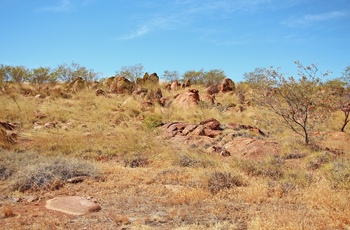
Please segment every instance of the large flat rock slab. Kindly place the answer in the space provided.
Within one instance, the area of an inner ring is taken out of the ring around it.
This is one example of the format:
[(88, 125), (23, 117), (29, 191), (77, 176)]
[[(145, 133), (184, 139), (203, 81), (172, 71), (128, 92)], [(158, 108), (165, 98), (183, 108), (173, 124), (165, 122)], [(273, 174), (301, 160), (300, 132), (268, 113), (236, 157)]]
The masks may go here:
[(99, 211), (101, 208), (98, 204), (89, 199), (85, 197), (75, 196), (64, 196), (62, 197), (58, 197), (48, 200), (45, 207), (48, 209), (62, 212), (67, 214), (76, 215), (83, 215), (88, 213), (91, 212)]

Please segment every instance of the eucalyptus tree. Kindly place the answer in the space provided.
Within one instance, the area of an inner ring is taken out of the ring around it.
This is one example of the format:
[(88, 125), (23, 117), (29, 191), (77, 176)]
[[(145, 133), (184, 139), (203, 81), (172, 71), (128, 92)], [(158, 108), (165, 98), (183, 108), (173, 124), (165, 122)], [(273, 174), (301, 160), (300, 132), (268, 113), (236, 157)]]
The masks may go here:
[[(322, 90), (322, 83), (318, 71), (318, 67), (313, 64), (309, 66), (305, 66), (298, 61), (296, 62), (298, 69), (298, 77), (286, 77), (285, 74), (281, 73), (279, 68), (275, 69), (271, 67), (258, 77), (261, 82), (257, 82), (257, 87), (253, 94), (254, 100), (257, 104), (271, 111), (276, 115), (277, 121), (280, 124), (285, 126), (304, 138), (305, 144), (309, 144), (312, 139), (312, 135), (315, 127), (325, 121), (331, 115), (329, 105), (331, 102), (329, 92)], [(320, 76), (327, 76), (328, 72), (327, 73)]]
[(172, 82), (176, 80), (179, 80), (179, 77), (180, 75), (178, 71), (173, 71), (165, 70), (163, 74), (164, 81), (165, 79), (168, 82)]
[(37, 67), (39, 68), (34, 68), (30, 77), (30, 82), (36, 84), (53, 83), (55, 83), (57, 80), (57, 73), (54, 71), (49, 67)]
[(100, 75), (100, 73), (96, 72), (92, 69), (88, 70), (86, 67), (79, 64), (73, 61), (70, 65), (64, 64), (59, 65), (55, 70), (58, 80), (69, 83), (73, 82), (76, 78), (80, 77), (87, 82), (91, 82), (97, 80), (97, 79)]
[(142, 64), (141, 63), (139, 64), (128, 66), (122, 66), (121, 69), (116, 71), (115, 76), (123, 76), (129, 80), (133, 82), (135, 82), (137, 78), (142, 78), (142, 77), (144, 73), (143, 68), (144, 68)]

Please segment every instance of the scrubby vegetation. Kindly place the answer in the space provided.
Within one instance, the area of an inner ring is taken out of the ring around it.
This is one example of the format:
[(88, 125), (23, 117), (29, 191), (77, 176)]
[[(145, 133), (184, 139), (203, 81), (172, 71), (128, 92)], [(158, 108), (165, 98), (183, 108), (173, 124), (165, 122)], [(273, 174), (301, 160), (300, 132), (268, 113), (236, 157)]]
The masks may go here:
[(0, 157), (1, 179), (10, 181), (9, 188), (13, 190), (21, 191), (34, 190), (58, 189), (64, 185), (69, 180), (76, 177), (98, 178), (99, 174), (96, 166), (83, 160), (71, 159), (60, 156), (52, 157), (48, 157), (26, 152), (22, 153), (21, 152), (15, 153), (7, 152), (3, 152)]
[[(297, 88), (305, 84), (320, 80), (315, 78), (287, 79), (270, 69), (273, 78), (282, 77), (269, 88), (269, 92), (262, 91), (269, 85), (261, 85), (269, 76), (260, 69), (255, 73), (247, 74), (246, 82), (236, 83), (234, 90), (208, 95), (206, 83), (166, 90), (166, 83), (145, 82), (147, 78), (139, 80), (143, 85), (131, 94), (112, 94), (108, 85), (99, 82), (93, 87), (90, 81), (75, 89), (72, 84), (58, 83), (53, 84), (13, 82), (2, 81), (0, 95), (0, 190), (3, 195), (0, 199), (1, 210), (0, 221), (5, 227), (19, 229), (29, 225), (38, 228), (57, 228), (57, 223), (49, 216), (56, 214), (33, 215), (28, 220), (25, 209), (30, 207), (20, 202), (12, 203), (13, 197), (39, 196), (39, 202), (55, 195), (76, 195), (92, 196), (103, 206), (101, 211), (82, 218), (57, 217), (62, 228), (71, 229), (82, 228), (105, 229), (121, 228), (126, 229), (345, 229), (350, 227), (350, 161), (350, 147), (349, 126), (343, 126), (344, 116), (339, 106), (335, 107), (319, 104), (319, 93), (337, 88), (321, 82), (306, 88)], [(188, 89), (198, 89), (200, 102), (174, 105), (174, 97), (179, 94), (196, 95), (196, 91)], [(348, 90), (344, 82), (342, 93), (330, 93), (325, 102), (337, 101), (345, 104)], [(175, 135), (162, 127), (173, 122), (182, 122), (183, 129)], [(269, 154), (252, 143), (272, 143), (279, 148)], [(245, 150), (237, 154), (224, 144), (244, 139), (238, 148)], [(80, 183), (68, 183), (77, 176), (85, 179)], [(314, 114), (323, 120), (309, 120)], [(157, 87), (161, 90), (161, 97), (157, 97)], [(315, 67), (300, 67), (308, 71)], [(105, 94), (97, 94), (97, 89), (102, 90)], [(193, 139), (182, 139), (192, 134)], [(300, 126), (295, 128), (290, 121)]]

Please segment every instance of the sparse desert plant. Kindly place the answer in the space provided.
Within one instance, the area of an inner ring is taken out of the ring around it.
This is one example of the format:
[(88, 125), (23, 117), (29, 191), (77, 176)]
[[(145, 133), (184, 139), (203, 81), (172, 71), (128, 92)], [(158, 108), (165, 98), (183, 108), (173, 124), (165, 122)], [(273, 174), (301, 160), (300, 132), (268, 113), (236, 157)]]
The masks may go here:
[(262, 164), (258, 162), (248, 161), (242, 161), (237, 163), (242, 171), (247, 174), (247, 175), (252, 177), (255, 176), (259, 176), (263, 175), (263, 169)]
[(125, 167), (137, 168), (140, 167), (146, 167), (150, 164), (150, 160), (145, 156), (143, 156), (140, 154), (136, 154), (135, 156), (131, 157), (128, 158), (124, 160), (124, 163)]
[(241, 170), (247, 174), (249, 176), (254, 176), (252, 177), (258, 176), (270, 178), (274, 180), (278, 180), (282, 178), (284, 174), (284, 169), (283, 164), (284, 166), (284, 160), (281, 158), (275, 158), (273, 157), (266, 160), (268, 161), (265, 162), (244, 161), (242, 161), (238, 163)]
[(350, 121), (350, 92), (348, 87), (346, 90), (346, 86), (350, 86), (348, 80), (349, 82), (349, 77), (345, 77), (345, 75), (341, 78), (337, 78), (327, 81), (324, 86), (325, 90), (330, 92), (331, 103), (329, 103), (329, 107), (334, 111), (340, 111), (343, 115), (341, 122), (341, 126), (340, 130), (341, 132), (345, 132), (346, 127)]
[(12, 171), (11, 176), (7, 177), (10, 182), (10, 188), (13, 190), (24, 191), (28, 190), (47, 189), (56, 189), (63, 185), (68, 179), (79, 176), (91, 178), (95, 178), (99, 177), (99, 170), (92, 164), (82, 160), (73, 159), (69, 159), (61, 157), (46, 157), (40, 156), (34, 153), (17, 153), (17, 155), (3, 153), (2, 158), (3, 162), (7, 162), (10, 165), (8, 170)]
[(236, 86), (235, 93), (237, 97), (240, 104), (244, 104), (246, 101), (246, 97), (248, 96), (250, 89), (248, 84), (246, 83), (242, 83), (242, 82), (240, 83)]
[(295, 190), (295, 186), (296, 187), (293, 183), (285, 182), (270, 181), (268, 184), (268, 188), (267, 195), (270, 196), (276, 196), (281, 198), (281, 197), (285, 196), (292, 191)]
[(325, 172), (333, 187), (337, 189), (345, 189), (349, 190), (350, 188), (350, 164), (349, 160), (343, 161), (337, 160), (330, 163), (326, 166), (325, 167)]
[(314, 170), (318, 169), (324, 165), (330, 162), (331, 160), (331, 155), (327, 152), (323, 152), (313, 155), (311, 155), (308, 159), (306, 164), (306, 168), (310, 170)]
[(143, 123), (147, 128), (155, 128), (160, 126), (164, 124), (162, 120), (162, 117), (158, 115), (154, 114), (149, 114), (144, 118)]
[(317, 125), (325, 121), (330, 116), (328, 103), (330, 103), (328, 94), (329, 92), (321, 90), (321, 79), (317, 77), (318, 69), (316, 65), (304, 66), (299, 62), (297, 61), (299, 79), (295, 79), (294, 77), (285, 77), (278, 69), (276, 70), (272, 68), (266, 71), (265, 70), (265, 75), (260, 76), (261, 82), (254, 94), (254, 101), (259, 105), (273, 112), (276, 116), (277, 120), (280, 124), (284, 125), (296, 133), (304, 138), (305, 144), (309, 144), (312, 139), (312, 133)]
[(288, 153), (283, 156), (283, 158), (287, 160), (290, 159), (300, 159), (305, 157), (306, 155), (305, 153), (301, 152), (290, 152), (292, 153)]
[(0, 162), (0, 180), (5, 180), (9, 178), (13, 173), (14, 172), (12, 168), (7, 164), (3, 162)]
[(192, 167), (196, 166), (200, 164), (200, 161), (197, 159), (188, 155), (181, 155), (180, 157), (179, 155), (178, 164), (182, 167)]
[(231, 173), (225, 172), (214, 172), (210, 174), (208, 184), (209, 189), (212, 194), (216, 194), (220, 191), (225, 189), (229, 189), (234, 187), (238, 187), (245, 186), (246, 184), (243, 179), (240, 175), (232, 175)]
[(187, 171), (181, 170), (177, 168), (173, 167), (171, 168), (165, 169), (160, 171), (156, 176), (156, 180), (160, 182), (161, 183), (165, 184), (182, 185), (187, 183), (191, 178), (191, 176), (189, 172)]

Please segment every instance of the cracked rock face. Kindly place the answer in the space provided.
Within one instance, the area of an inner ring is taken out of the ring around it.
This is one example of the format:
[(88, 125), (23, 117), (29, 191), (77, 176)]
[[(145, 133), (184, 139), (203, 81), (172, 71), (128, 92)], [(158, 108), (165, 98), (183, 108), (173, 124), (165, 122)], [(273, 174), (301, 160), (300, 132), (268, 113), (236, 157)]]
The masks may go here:
[(45, 207), (48, 209), (62, 212), (67, 214), (76, 215), (83, 215), (92, 212), (98, 211), (102, 208), (92, 200), (85, 197), (75, 196), (65, 196), (63, 197), (57, 197), (47, 201)]

